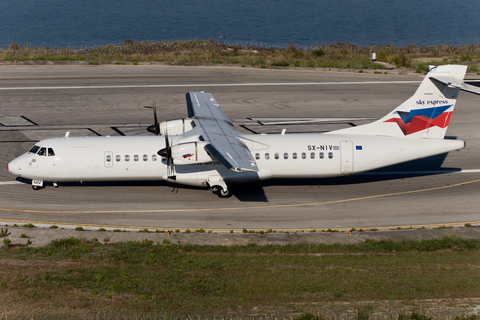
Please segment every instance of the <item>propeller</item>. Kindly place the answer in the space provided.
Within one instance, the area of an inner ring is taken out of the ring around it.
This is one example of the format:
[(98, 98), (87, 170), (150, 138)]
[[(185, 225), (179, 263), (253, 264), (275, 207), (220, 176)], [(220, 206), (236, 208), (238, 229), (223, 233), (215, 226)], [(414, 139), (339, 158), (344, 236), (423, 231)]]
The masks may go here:
[(170, 144), (168, 137), (168, 132), (169, 131), (165, 132), (165, 148), (162, 149), (157, 152), (158, 155), (162, 157), (167, 159), (167, 182), (170, 180), (176, 180), (176, 176), (174, 175), (173, 174), (173, 165), (174, 165), (172, 157), (172, 152)]
[(161, 134), (160, 133), (160, 126), (157, 118), (156, 105), (156, 101), (154, 98), (154, 124), (147, 127), (147, 131), (148, 131), (157, 135)]
[[(176, 180), (176, 176), (172, 174), (174, 170), (173, 165), (172, 153), (170, 143), (168, 136), (168, 130), (165, 133), (165, 147), (157, 152), (158, 155), (162, 157), (167, 159), (167, 184), (169, 180)], [(154, 103), (153, 107), (154, 111), (154, 124), (147, 127), (147, 131), (152, 133), (156, 135), (160, 135), (160, 127), (157, 116), (156, 107), (156, 101), (154, 98)]]

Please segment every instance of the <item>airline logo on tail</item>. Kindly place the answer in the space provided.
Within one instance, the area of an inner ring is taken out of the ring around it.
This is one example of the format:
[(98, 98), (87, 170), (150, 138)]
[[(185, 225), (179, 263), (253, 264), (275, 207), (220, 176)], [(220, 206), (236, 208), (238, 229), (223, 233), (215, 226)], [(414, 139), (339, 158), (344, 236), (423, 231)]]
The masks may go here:
[(383, 122), (396, 122), (404, 134), (405, 135), (409, 135), (434, 126), (446, 128), (448, 125), (453, 111), (448, 112), (444, 112), (454, 105), (448, 105), (446, 106), (441, 106), (421, 109), (417, 109), (409, 111), (397, 111), (393, 114), (398, 114), (400, 118), (393, 117)]

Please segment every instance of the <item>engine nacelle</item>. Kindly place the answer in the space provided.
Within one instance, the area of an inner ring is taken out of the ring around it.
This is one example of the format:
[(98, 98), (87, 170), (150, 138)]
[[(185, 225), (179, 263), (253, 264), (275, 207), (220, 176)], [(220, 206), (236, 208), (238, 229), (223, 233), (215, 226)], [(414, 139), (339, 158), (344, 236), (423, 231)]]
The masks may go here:
[(203, 163), (213, 161), (212, 157), (209, 154), (205, 149), (205, 146), (209, 143), (201, 141), (196, 142), (192, 142), (175, 145), (171, 147), (171, 156), (173, 160), (174, 164), (179, 165), (184, 164)]
[(177, 135), (182, 134), (192, 129), (193, 129), (192, 122), (193, 121), (187, 118), (188, 119), (180, 119), (174, 120), (164, 121), (159, 124), (160, 130), (160, 134), (163, 135)]

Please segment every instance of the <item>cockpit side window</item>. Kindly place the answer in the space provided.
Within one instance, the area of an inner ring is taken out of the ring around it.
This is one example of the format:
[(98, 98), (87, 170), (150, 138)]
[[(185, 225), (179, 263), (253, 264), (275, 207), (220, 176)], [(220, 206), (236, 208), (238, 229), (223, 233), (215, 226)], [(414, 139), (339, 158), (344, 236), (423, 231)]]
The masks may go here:
[(29, 153), (33, 153), (33, 154), (37, 153), (37, 152), (40, 148), (39, 146), (35, 145), (27, 152)]
[(40, 156), (46, 156), (46, 151), (47, 151), (45, 147), (41, 147), (37, 154)]
[(54, 156), (55, 156), (55, 153), (53, 149), (52, 148), (48, 148), (48, 155), (49, 157)]

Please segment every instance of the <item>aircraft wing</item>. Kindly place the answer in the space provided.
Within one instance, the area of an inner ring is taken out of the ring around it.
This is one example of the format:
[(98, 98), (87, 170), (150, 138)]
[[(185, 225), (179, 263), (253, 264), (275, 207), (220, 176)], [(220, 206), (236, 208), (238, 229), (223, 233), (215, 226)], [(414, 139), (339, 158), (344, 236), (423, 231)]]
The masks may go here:
[(214, 156), (231, 171), (259, 171), (258, 167), (247, 146), (238, 138), (239, 134), (211, 94), (200, 92), (190, 92), (186, 94), (188, 113), (189, 118), (193, 119), (197, 130), (201, 129), (200, 131), (204, 141), (208, 142), (206, 148), (208, 152)]

